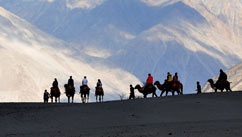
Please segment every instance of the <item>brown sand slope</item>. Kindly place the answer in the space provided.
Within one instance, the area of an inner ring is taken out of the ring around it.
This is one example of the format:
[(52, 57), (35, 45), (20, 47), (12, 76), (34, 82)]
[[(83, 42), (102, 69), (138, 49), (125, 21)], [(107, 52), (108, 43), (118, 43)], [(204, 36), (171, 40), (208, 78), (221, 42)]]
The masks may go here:
[(104, 137), (113, 136), (119, 137), (121, 136), (148, 137), (152, 136), (189, 137), (242, 137), (242, 92), (234, 92), (232, 93), (214, 93), (198, 95), (189, 95), (170, 97), (142, 99), (110, 102), (101, 103), (79, 104), (54, 104), (32, 103), (4, 103), (0, 104), (0, 136), (15, 137), (20, 137), (24, 136), (33, 137), (38, 137), (42, 136), (47, 137), (65, 137), (106, 136)]

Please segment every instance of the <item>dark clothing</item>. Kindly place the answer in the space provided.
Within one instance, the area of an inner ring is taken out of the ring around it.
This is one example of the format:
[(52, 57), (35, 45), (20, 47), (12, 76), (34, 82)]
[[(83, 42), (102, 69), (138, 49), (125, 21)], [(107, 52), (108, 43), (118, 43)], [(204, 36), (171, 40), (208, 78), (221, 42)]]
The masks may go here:
[(218, 79), (218, 81), (224, 80), (227, 80), (227, 77), (226, 73), (222, 72), (221, 71)]
[(70, 78), (68, 81), (68, 85), (70, 86), (74, 86), (74, 80)]
[(53, 89), (54, 88), (58, 88), (58, 81), (56, 79), (52, 84)]
[(201, 92), (201, 88), (200, 84), (197, 84), (197, 94), (200, 94)]
[(178, 81), (178, 76), (174, 75), (173, 77), (173, 81), (176, 82)]
[(44, 103), (48, 103), (49, 95), (49, 93), (48, 92), (44, 92), (44, 97), (43, 95)]
[(130, 87), (130, 94), (129, 99), (133, 99), (131, 98), (135, 99), (135, 97), (134, 88), (132, 87)]
[(102, 83), (101, 82), (97, 82), (97, 86), (95, 87), (99, 88), (102, 88)]

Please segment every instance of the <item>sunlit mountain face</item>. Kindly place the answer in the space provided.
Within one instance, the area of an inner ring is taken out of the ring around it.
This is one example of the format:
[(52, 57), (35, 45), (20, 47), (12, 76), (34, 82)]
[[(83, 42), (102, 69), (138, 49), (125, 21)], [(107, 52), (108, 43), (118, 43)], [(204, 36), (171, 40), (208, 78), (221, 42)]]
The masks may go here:
[(66, 42), (66, 47), (73, 52), (70, 56), (74, 58), (84, 60), (90, 64), (99, 64), (107, 66), (109, 68), (117, 68), (122, 69), (138, 77), (141, 81), (145, 81), (148, 73), (152, 74), (155, 80), (164, 81), (167, 72), (178, 73), (180, 81), (184, 84), (184, 93), (190, 93), (195, 92), (196, 85), (196, 81), (200, 81), (203, 85), (207, 79), (217, 75), (220, 68), (225, 70), (236, 64), (240, 63), (242, 59), (242, 25), (241, 21), (242, 15), (242, 5), (241, 1), (235, 0), (171, 0), (7, 0), (0, 0), (0, 5), (17, 15), (25, 19), (36, 26), (41, 30), (49, 34)]
[(38, 102), (43, 100), (43, 93), (46, 88), (49, 91), (55, 77), (59, 82), (59, 86), (61, 90), (61, 102), (66, 101), (64, 90), (64, 85), (68, 80), (71, 75), (74, 78), (76, 91), (75, 102), (80, 102), (79, 87), (84, 76), (87, 76), (91, 90), (90, 99), (94, 102), (94, 92), (97, 80), (101, 79), (105, 93), (104, 100), (115, 100), (120, 99), (119, 94), (129, 95), (129, 84), (134, 84), (139, 83), (139, 80), (131, 74), (119, 68), (111, 68), (104, 65), (96, 64), (90, 64), (80, 58), (75, 58), (71, 49), (67, 47), (67, 44), (63, 41), (55, 38), (43, 32), (24, 20), (0, 7), (0, 58), (1, 62), (0, 73), (0, 79), (1, 83), (0, 90), (0, 102)]

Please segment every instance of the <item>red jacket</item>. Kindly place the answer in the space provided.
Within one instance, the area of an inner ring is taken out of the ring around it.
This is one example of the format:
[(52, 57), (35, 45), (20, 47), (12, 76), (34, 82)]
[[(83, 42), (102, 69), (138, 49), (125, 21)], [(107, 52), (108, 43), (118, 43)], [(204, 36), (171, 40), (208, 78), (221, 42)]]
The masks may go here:
[(147, 81), (146, 79), (147, 84), (153, 84), (153, 77), (152, 76), (148, 76)]

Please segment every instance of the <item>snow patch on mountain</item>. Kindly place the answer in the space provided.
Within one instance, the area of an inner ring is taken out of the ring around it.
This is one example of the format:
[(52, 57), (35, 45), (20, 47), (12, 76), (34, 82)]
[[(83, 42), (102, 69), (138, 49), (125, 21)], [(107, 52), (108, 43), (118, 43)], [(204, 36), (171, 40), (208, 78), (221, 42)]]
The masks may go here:
[(181, 0), (140, 0), (140, 1), (145, 3), (151, 6), (161, 6), (161, 5), (165, 6), (176, 3), (177, 2)]
[(98, 48), (94, 46), (90, 46), (89, 44), (89, 46), (85, 46), (83, 50), (85, 54), (92, 57), (103, 58), (105, 59), (113, 55), (112, 54), (110, 51), (103, 49), (98, 49)]
[(66, 0), (67, 7), (71, 9), (79, 8), (84, 9), (92, 9), (101, 4), (106, 1), (104, 0)]

